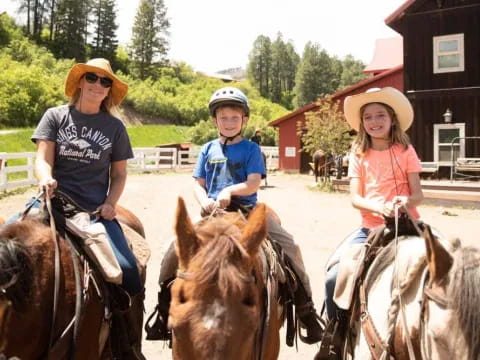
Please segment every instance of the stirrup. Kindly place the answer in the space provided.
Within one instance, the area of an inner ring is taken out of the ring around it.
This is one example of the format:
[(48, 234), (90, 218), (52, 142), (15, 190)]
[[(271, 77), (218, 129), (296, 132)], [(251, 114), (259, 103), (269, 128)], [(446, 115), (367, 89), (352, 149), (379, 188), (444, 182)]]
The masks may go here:
[[(316, 312), (312, 302), (309, 302), (304, 305), (300, 307), (297, 307), (298, 329), (298, 335), (301, 341), (307, 344), (313, 344), (321, 341), (324, 334), (325, 325), (322, 319)], [(311, 315), (310, 324), (307, 324), (301, 319), (306, 317)], [(305, 329), (307, 335), (302, 335), (301, 329)], [(314, 332), (311, 334), (308, 332)]]
[[(160, 314), (159, 307), (157, 304), (154, 311), (148, 318), (145, 324), (146, 340), (158, 340), (169, 341), (171, 345), (171, 332), (168, 328)], [(150, 325), (151, 320), (155, 317), (153, 325)]]

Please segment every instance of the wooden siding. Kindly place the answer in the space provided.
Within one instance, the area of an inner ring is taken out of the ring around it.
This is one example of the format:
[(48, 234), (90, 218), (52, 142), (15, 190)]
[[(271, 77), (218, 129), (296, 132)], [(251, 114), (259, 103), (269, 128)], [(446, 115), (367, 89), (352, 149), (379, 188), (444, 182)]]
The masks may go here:
[[(279, 136), (279, 165), (280, 169), (288, 171), (299, 171), (300, 167), (300, 139), (297, 133), (297, 121), (305, 121), (304, 112), (291, 118), (287, 121), (283, 122), (280, 127)], [(295, 157), (287, 157), (285, 153), (287, 146), (288, 148), (295, 147)]]
[[(431, 12), (407, 13), (402, 22), (402, 34), (404, 38), (405, 91), (414, 90), (439, 89), (480, 86), (480, 68), (479, 64), (480, 54), (480, 2), (476, 0), (477, 5), (471, 5), (449, 9), (445, 8)], [(465, 71), (434, 74), (433, 69), (433, 37), (438, 36), (455, 34), (464, 33), (464, 49)], [(445, 1), (445, 3), (455, 3), (455, 1)], [(428, 2), (430, 7), (434, 2)]]
[[(442, 92), (408, 93), (407, 95), (414, 106), (415, 119), (408, 133), (417, 152), (422, 161), (434, 161), (434, 156), (433, 152), (434, 142), (433, 125), (439, 123), (443, 123), (443, 115), (448, 107), (452, 111), (453, 115), (452, 123), (465, 123), (465, 136), (480, 136), (480, 89), (476, 90), (467, 90), (447, 91)], [(467, 141), (465, 149), (467, 157), (480, 157), (480, 141)]]

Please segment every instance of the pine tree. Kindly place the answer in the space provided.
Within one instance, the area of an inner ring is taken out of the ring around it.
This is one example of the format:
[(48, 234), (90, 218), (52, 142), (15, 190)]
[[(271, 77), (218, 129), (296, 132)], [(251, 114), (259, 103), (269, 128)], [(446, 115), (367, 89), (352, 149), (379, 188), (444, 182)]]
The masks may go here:
[(57, 14), (54, 29), (54, 38), (52, 44), (52, 50), (57, 57), (66, 58), (74, 58), (78, 62), (84, 62), (86, 58), (86, 36), (87, 38), (89, 0), (59, 0), (58, 5)]
[(339, 76), (335, 61), (331, 58), (325, 50), (321, 49), (320, 45), (309, 42), (305, 46), (304, 53), (296, 74), (295, 83), (295, 97), (294, 102), (295, 106), (300, 107), (313, 102), (319, 98), (333, 93), (337, 88), (339, 84)]
[(166, 16), (167, 10), (163, 0), (141, 0), (135, 19), (132, 31), (132, 36), (131, 55), (135, 69), (141, 79), (144, 79), (153, 74), (152, 64), (156, 63), (163, 66), (167, 60), (166, 58), (168, 49), (168, 29), (170, 25), (169, 21)]
[(271, 41), (269, 37), (260, 34), (254, 42), (253, 48), (249, 55), (249, 62), (247, 72), (248, 77), (259, 91), (262, 96), (268, 98), (270, 94), (270, 75), (272, 58), (271, 51)]
[(364, 67), (365, 69), (365, 64), (360, 60), (355, 59), (352, 55), (347, 55), (342, 62), (342, 69), (341, 78), (340, 82), (339, 89), (343, 89), (364, 79), (367, 77), (363, 72)]
[(92, 45), (91, 58), (102, 57), (108, 59), (113, 62), (115, 55), (118, 42), (116, 38), (116, 31), (118, 27), (116, 21), (115, 0), (95, 0), (93, 5), (94, 37)]

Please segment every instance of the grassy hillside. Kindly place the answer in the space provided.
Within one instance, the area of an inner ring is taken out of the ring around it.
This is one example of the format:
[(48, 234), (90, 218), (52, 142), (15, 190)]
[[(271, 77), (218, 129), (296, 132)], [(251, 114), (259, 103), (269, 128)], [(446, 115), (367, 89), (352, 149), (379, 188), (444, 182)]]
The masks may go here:
[[(126, 127), (133, 147), (153, 147), (160, 144), (182, 142), (188, 141), (187, 132), (188, 134), (189, 127), (185, 126), (165, 125), (144, 125), (140, 126), (136, 126)], [(14, 129), (15, 132), (4, 134), (0, 134), (0, 152), (24, 152), (35, 151), (35, 145), (31, 142), (30, 138), (33, 132), (34, 128), (25, 128), (23, 129)]]

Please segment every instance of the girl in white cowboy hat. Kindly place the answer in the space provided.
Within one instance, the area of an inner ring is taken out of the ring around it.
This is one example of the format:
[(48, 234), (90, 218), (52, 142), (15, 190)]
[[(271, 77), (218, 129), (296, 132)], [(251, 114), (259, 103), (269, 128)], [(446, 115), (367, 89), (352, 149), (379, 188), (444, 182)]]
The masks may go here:
[(72, 67), (65, 81), (65, 95), (70, 98), (69, 104), (47, 109), (30, 139), (37, 144), (37, 154), (35, 166), (40, 188), (46, 188), (49, 196), (53, 195), (54, 190), (59, 190), (86, 211), (90, 213), (97, 212), (100, 217), (92, 221), (101, 223), (105, 228), (114, 254), (122, 271), (119, 281), (122, 288), (132, 295), (139, 294), (143, 289), (135, 258), (115, 217), (115, 207), (124, 189), (127, 173), (127, 159), (132, 158), (133, 154), (126, 128), (118, 118), (114, 116), (115, 110), (127, 93), (128, 85), (115, 76), (107, 59), (96, 58), (84, 64), (77, 64)]
[(371, 229), (384, 224), (386, 218), (394, 217), (394, 208), (396, 204), (404, 205), (416, 220), (420, 217), (415, 207), (423, 200), (419, 174), (421, 170), (421, 165), (417, 155), (405, 132), (410, 126), (413, 120), (413, 109), (408, 99), (399, 91), (389, 86), (381, 89), (375, 88), (363, 93), (345, 98), (344, 106), (345, 117), (352, 128), (358, 132), (357, 137), (353, 144), (349, 160), (348, 176), (350, 180), (350, 190), (352, 205), (360, 211), (362, 219), (361, 227), (352, 233), (337, 249), (328, 262), (330, 264), (337, 263), (327, 270), (326, 283), (326, 308), (329, 319), (333, 319), (337, 313), (337, 307), (333, 299), (338, 267), (338, 260), (345, 251), (351, 245), (365, 242)]

